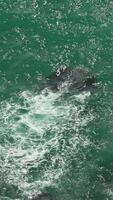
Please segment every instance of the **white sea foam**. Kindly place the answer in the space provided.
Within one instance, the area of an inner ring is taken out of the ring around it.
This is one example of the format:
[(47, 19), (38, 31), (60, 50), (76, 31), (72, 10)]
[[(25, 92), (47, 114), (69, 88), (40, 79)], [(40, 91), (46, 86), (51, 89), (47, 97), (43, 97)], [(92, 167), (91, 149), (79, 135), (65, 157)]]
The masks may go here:
[[(1, 107), (1, 114), (0, 119), (2, 123), (0, 130), (1, 130), (0, 137), (4, 141), (0, 146), (0, 156), (1, 160), (0, 164), (1, 172), (8, 184), (16, 185), (25, 195), (29, 195), (34, 194), (40, 191), (47, 186), (56, 184), (59, 177), (63, 175), (68, 169), (69, 159), (72, 154), (76, 155), (78, 151), (77, 146), (79, 145), (86, 146), (90, 144), (89, 139), (84, 136), (79, 134), (81, 128), (85, 127), (92, 118), (94, 117), (90, 114), (86, 116), (81, 114), (85, 109), (85, 99), (89, 97), (90, 93), (83, 93), (79, 95), (75, 95), (67, 100), (62, 100), (58, 101), (62, 93), (55, 93), (44, 91), (39, 95), (34, 95), (27, 91), (20, 94), (18, 102), (11, 101), (9, 102), (2, 102)], [(75, 101), (79, 101), (79, 105), (74, 103)], [(24, 103), (19, 103), (22, 101)]]

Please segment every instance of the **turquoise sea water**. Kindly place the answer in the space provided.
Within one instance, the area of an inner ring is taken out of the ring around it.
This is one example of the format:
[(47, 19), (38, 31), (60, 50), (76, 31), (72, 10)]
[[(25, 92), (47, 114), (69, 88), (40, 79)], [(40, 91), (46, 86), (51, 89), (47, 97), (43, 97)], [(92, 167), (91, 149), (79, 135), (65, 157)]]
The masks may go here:
[[(42, 192), (46, 192), (51, 196), (53, 200), (113, 200), (113, 2), (109, 0), (97, 1), (69, 0), (65, 1), (51, 0), (14, 0), (1, 0), (0, 3), (0, 200), (23, 200), (31, 196), (36, 195)], [(65, 98), (61, 98), (61, 92), (54, 93), (50, 92), (47, 94), (45, 90), (41, 93), (37, 92), (44, 78), (60, 67), (80, 67), (88, 69), (98, 78), (98, 89), (93, 96), (88, 92), (73, 95)]]

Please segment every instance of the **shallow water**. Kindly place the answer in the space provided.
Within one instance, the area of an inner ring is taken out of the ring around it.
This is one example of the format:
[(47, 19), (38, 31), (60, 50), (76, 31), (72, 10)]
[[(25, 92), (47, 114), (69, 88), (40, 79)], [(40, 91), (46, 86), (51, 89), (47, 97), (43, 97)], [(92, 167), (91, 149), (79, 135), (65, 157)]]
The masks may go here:
[[(0, 0), (0, 5), (0, 104), (0, 200), (22, 200), (45, 191), (51, 196), (53, 200), (113, 200), (113, 100), (113, 69), (112, 65), (113, 61), (113, 38), (113, 3), (110, 1), (86, 1), (78, 0), (62, 1), (51, 1), (47, 0), (39, 1), (23, 1), (19, 0), (13, 1), (8, 0), (4, 1)], [(45, 77), (61, 66), (81, 67), (89, 69), (97, 77), (98, 83), (98, 89), (92, 96), (89, 91), (76, 94), (63, 96), (63, 90), (56, 93), (52, 93), (45, 88), (42, 92), (39, 92), (40, 85), (43, 83)]]

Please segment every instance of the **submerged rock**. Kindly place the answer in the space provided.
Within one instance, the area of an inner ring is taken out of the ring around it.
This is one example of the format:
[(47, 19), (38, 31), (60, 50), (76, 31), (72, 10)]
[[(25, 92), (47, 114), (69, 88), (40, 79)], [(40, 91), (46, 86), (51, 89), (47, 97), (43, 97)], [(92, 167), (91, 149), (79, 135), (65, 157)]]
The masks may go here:
[(45, 84), (45, 88), (46, 87), (54, 92), (56, 92), (60, 90), (61, 88), (65, 88), (67, 87), (69, 91), (74, 90), (82, 91), (83, 90), (90, 90), (95, 89), (96, 78), (89, 72), (86, 70), (82, 68), (67, 68), (63, 69), (61, 68), (59, 69), (47, 78), (47, 80)]

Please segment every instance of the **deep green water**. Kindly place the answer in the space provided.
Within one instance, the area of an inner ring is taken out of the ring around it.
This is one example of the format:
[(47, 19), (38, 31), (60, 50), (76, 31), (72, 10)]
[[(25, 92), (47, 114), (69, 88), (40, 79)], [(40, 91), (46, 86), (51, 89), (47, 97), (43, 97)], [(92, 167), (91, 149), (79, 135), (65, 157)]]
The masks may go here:
[[(29, 196), (35, 195), (41, 192), (46, 192), (51, 196), (53, 200), (113, 200), (113, 2), (109, 0), (89, 0), (85, 1), (81, 0), (66, 0), (68, 1), (48, 0), (1, 0), (0, 3), (0, 200), (23, 200)], [(98, 89), (94, 95), (87, 92), (80, 95), (76, 94), (66, 99), (60, 98), (61, 93), (44, 93), (39, 94), (38, 89), (44, 77), (48, 76), (53, 71), (61, 66), (74, 67), (81, 67), (89, 69), (98, 78)]]

